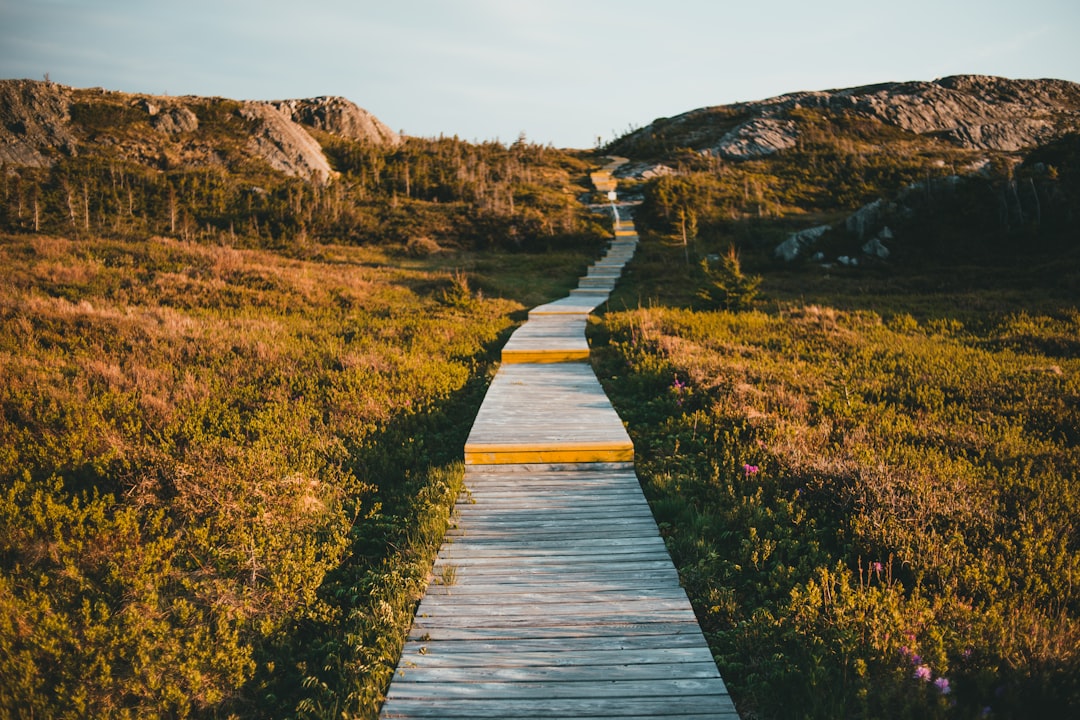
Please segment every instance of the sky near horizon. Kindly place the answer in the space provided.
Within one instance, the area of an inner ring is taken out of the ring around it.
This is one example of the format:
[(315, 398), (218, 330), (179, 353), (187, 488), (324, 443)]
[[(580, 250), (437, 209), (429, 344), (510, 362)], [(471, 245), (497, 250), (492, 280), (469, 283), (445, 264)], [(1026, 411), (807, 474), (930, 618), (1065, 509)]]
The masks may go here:
[(891, 0), (769, 0), (730, 2), (723, 0), (307, 0), (0, 0), (0, 78), (49, 78), (65, 85), (154, 94), (223, 96), (238, 99), (275, 99), (341, 95), (370, 111), (393, 128), (415, 136), (457, 135), (463, 139), (513, 141), (523, 132), (531, 142), (586, 149), (658, 118), (705, 106), (761, 99), (797, 90), (822, 90), (891, 81), (924, 80), (964, 73), (1080, 81), (1080, 3), (1075, 0)]

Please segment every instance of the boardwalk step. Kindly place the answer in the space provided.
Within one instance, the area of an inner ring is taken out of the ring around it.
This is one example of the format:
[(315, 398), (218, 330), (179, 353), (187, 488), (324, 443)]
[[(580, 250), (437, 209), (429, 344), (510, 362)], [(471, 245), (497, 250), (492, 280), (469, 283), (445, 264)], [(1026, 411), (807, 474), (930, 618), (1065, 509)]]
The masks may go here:
[[(589, 313), (605, 302), (637, 245), (633, 223), (621, 218), (606, 256), (592, 266), (569, 296), (533, 309), (503, 347), (502, 363), (487, 392), (464, 447), (466, 480), (380, 713), (382, 719), (666, 718), (732, 720), (738, 718), (634, 472), (632, 442), (591, 368), (585, 330)], [(598, 189), (614, 192), (614, 164), (593, 177)]]

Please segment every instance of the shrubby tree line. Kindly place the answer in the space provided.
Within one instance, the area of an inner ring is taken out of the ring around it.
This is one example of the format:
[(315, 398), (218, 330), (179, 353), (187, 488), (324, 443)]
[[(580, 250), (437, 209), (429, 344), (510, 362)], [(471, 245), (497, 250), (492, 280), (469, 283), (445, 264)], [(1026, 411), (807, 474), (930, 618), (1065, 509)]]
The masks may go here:
[(100, 152), (58, 158), (49, 168), (5, 167), (0, 174), (0, 228), (8, 231), (136, 239), (157, 235), (246, 246), (279, 247), (298, 241), (358, 243), (407, 243), (411, 238), (428, 236), (437, 243), (472, 249), (528, 250), (572, 246), (574, 234), (594, 230), (573, 194), (567, 191), (569, 177), (586, 173), (584, 161), (559, 150), (527, 142), (524, 137), (508, 146), (498, 142), (472, 144), (453, 138), (405, 138), (397, 148), (354, 141), (315, 131), (339, 176), (324, 185), (282, 175), (260, 161), (244, 158), (230, 165), (157, 167)]
[[(1073, 135), (1022, 156), (953, 149), (871, 120), (821, 110), (792, 110), (800, 131), (795, 147), (764, 159), (729, 161), (707, 152), (666, 148), (676, 172), (650, 180), (642, 189), (645, 200), (636, 216), (642, 226), (685, 246), (699, 237), (713, 244), (724, 236), (746, 247), (783, 239), (774, 229), (838, 222), (862, 206), (879, 199), (894, 201), (898, 208), (885, 220), (898, 235), (901, 252), (915, 258), (944, 258), (973, 253), (1074, 249), (1075, 223), (1080, 217), (1080, 180), (1076, 172), (1080, 135)], [(840, 251), (856, 254), (865, 238), (843, 236), (832, 238)]]
[[(57, 158), (49, 168), (0, 167), (0, 464), (0, 717), (374, 717), (462, 474), (455, 464), (483, 389), (489, 347), (506, 331), (518, 303), (472, 292), (466, 275), (416, 263), (396, 270), (381, 247), (427, 256), (444, 248), (522, 254), (564, 273), (605, 239), (604, 227), (577, 202), (574, 179), (588, 169), (583, 159), (520, 139), (511, 145), (411, 138), (391, 149), (319, 135), (339, 176), (322, 185), (287, 177), (225, 148), (221, 165), (195, 167), (168, 160), (146, 164), (98, 149)], [(90, 128), (115, 128), (117, 114), (85, 108), (72, 114)], [(214, 116), (204, 115), (199, 131), (214, 132)]]

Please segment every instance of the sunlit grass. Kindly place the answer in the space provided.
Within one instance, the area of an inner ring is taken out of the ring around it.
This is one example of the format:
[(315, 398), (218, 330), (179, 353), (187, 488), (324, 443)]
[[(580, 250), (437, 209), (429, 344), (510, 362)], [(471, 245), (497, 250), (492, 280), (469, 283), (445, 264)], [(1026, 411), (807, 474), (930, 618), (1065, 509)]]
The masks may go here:
[(406, 261), (394, 250), (317, 244), (283, 253), (155, 238), (137, 241), (8, 236), (0, 238), (0, 412), (0, 560), (0, 708), (51, 717), (123, 716), (131, 707), (143, 714), (336, 716), (343, 711), (374, 717), (462, 482), (461, 451), (500, 343), (529, 302), (549, 300), (589, 259), (568, 251), (552, 257), (519, 252), (505, 259), (442, 254)]
[[(872, 291), (882, 273), (840, 273), (828, 280), (813, 270), (765, 275), (757, 310), (739, 313), (694, 311), (657, 302), (610, 313), (592, 329), (601, 375), (635, 442), (639, 475), (725, 677), (742, 711), (758, 717), (842, 717), (969, 717), (989, 708), (992, 717), (1063, 716), (1080, 708), (1080, 593), (1080, 551), (1075, 542), (1080, 516), (1080, 311), (1056, 287), (1022, 282), (1038, 271), (1018, 263), (1009, 282), (970, 276), (934, 293), (922, 292), (939, 273), (895, 270), (881, 295)], [(656, 288), (681, 276), (679, 248), (654, 249), (635, 272)], [(695, 281), (689, 276), (669, 299), (677, 306)]]

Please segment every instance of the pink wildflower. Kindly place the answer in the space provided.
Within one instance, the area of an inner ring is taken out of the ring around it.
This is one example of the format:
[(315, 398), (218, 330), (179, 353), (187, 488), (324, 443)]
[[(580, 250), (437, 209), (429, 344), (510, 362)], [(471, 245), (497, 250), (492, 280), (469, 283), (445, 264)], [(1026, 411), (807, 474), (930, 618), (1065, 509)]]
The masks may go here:
[(917, 679), (929, 682), (932, 675), (930, 668), (925, 665), (920, 665), (915, 669), (914, 676)]
[(880, 574), (883, 570), (883, 564), (880, 562), (873, 562), (871, 565), (871, 569), (876, 573)]
[(745, 475), (750, 476), (758, 473), (760, 469), (758, 466), (749, 464), (744, 464), (743, 468)]
[(950, 693), (950, 684), (948, 679), (944, 677), (940, 677), (934, 681), (934, 685), (935, 685), (942, 695), (946, 695)]

